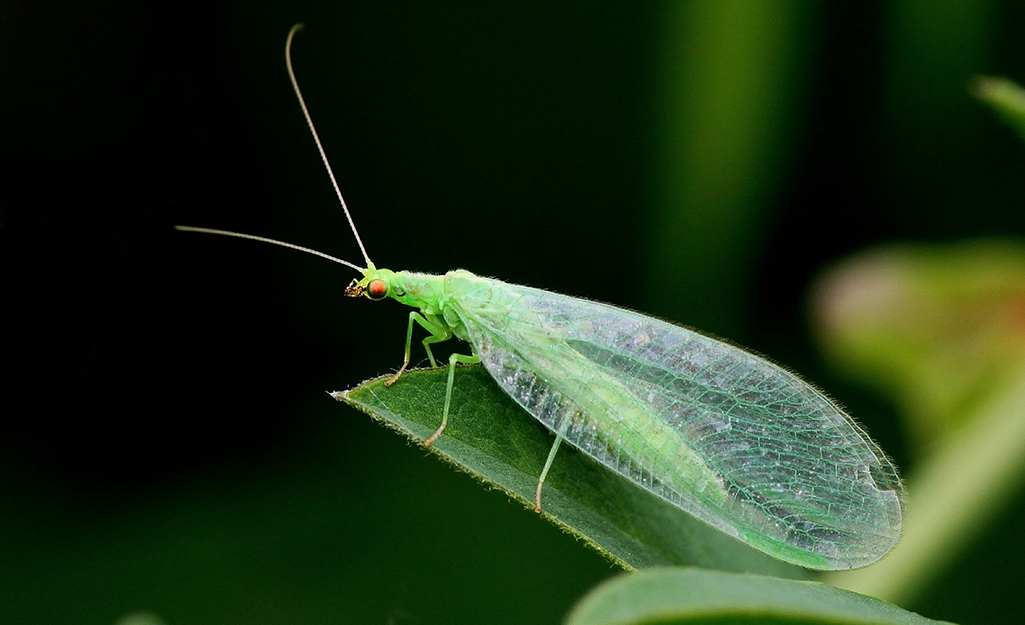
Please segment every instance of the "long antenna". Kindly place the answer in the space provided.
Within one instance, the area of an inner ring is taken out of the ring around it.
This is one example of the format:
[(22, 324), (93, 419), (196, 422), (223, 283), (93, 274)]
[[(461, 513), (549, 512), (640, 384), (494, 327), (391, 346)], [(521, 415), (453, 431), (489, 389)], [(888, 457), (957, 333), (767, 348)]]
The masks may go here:
[(207, 228), (176, 225), (175, 229), (182, 231), (204, 233), (228, 236), (238, 238), (251, 240), (268, 243), (312, 254), (352, 268), (362, 273), (363, 269), (354, 264), (349, 262), (312, 249), (285, 242), (263, 237), (229, 231)]
[(316, 144), (318, 150), (349, 224), (368, 267), (372, 265), (363, 243), (359, 235), (336, 180), (302, 95), (293, 70), (290, 51), (292, 41), (295, 34), (304, 27), (300, 23), (294, 25), (290, 30), (286, 42), (285, 52), (286, 64), (290, 79), (303, 113)]

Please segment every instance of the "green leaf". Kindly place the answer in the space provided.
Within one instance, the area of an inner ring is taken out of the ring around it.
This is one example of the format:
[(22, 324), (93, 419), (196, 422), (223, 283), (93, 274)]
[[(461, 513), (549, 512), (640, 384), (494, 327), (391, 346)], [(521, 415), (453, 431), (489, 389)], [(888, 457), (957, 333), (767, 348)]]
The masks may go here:
[(676, 623), (757, 623), (761, 625), (796, 623), (807, 625), (823, 624), (922, 625), (940, 623), (876, 599), (813, 582), (685, 568), (664, 568), (623, 575), (598, 586), (581, 600), (567, 618), (566, 625), (668, 625)]
[[(803, 570), (771, 558), (726, 535), (625, 480), (568, 445), (562, 446), (544, 485), (542, 514), (566, 531), (578, 537), (626, 569), (671, 565), (695, 565), (724, 570), (755, 572), (790, 577), (803, 576)], [(501, 390), (482, 366), (457, 368), (448, 427), (430, 449), (487, 485), (503, 491), (532, 510), (537, 480), (554, 439), (548, 431)], [(386, 376), (369, 381), (351, 390), (331, 395), (364, 411), (420, 444), (440, 425), (447, 379), (447, 368), (408, 371), (391, 388), (385, 385)]]
[(971, 86), (971, 92), (980, 100), (991, 106), (1003, 120), (1015, 130), (1025, 139), (1025, 90), (1012, 80), (999, 77), (983, 77), (975, 78)]

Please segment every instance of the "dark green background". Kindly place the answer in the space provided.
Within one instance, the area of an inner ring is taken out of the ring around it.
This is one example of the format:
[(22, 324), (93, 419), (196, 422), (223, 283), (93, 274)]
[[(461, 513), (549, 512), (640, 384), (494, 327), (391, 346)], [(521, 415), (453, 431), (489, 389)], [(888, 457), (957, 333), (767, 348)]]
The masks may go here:
[[(872, 244), (894, 240), (941, 241), (1025, 232), (1023, 149), (1017, 139), (966, 93), (971, 74), (995, 73), (1025, 80), (1025, 7), (1017, 2), (435, 3), (36, 3), (17, 0), (0, 5), (0, 61), (3, 169), (0, 178), (0, 363), (0, 623), (111, 623), (131, 611), (150, 610), (170, 623), (555, 623), (590, 586), (614, 573), (609, 564), (520, 507), (480, 487), (326, 395), (399, 365), (407, 310), (341, 297), (353, 272), (315, 258), (252, 243), (174, 232), (176, 222), (280, 238), (360, 262), (289, 86), (281, 53), (289, 26), (306, 22), (293, 48), (296, 70), (338, 178), (372, 258), (383, 267), (437, 272), (457, 268), (643, 310), (729, 338), (802, 372), (846, 404), (905, 468), (911, 459), (888, 403), (833, 376), (811, 346), (803, 304), (808, 283), (824, 265)], [(1021, 618), (1022, 496), (917, 604), (906, 606), (933, 618), (980, 624)], [(730, 146), (747, 161), (718, 159)]]

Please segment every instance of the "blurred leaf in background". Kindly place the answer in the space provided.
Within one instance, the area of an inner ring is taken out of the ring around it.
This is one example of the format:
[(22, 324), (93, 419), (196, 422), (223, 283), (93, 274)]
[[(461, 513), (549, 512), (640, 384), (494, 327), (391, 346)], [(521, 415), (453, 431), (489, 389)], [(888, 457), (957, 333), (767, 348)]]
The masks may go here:
[(907, 421), (908, 434), (914, 438), (914, 449), (926, 450), (951, 432), (970, 426), (971, 415), (995, 393), (1014, 380), (1014, 372), (1025, 361), (1025, 242), (1014, 240), (975, 240), (943, 245), (895, 244), (874, 248), (845, 261), (822, 276), (812, 302), (816, 331), (830, 358), (850, 376), (893, 395)]
[(830, 357), (851, 376), (894, 396), (918, 454), (907, 477), (910, 501), (901, 542), (877, 567), (829, 578), (846, 587), (902, 604), (914, 600), (963, 552), (1021, 490), (1025, 475), (1025, 241), (987, 240), (941, 245), (893, 245), (868, 251), (845, 261), (821, 277), (813, 302), (819, 336)]
[(1025, 89), (1013, 81), (1005, 78), (995, 77), (977, 77), (972, 83), (972, 92), (979, 100), (989, 104), (1004, 121), (1025, 140)]

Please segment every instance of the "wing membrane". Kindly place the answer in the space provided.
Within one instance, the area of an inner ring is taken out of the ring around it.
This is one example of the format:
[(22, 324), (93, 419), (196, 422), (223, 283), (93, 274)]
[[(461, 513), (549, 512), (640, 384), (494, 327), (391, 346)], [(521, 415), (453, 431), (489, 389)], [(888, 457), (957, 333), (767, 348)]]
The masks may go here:
[(841, 569), (867, 565), (888, 552), (900, 535), (904, 492), (894, 465), (860, 427), (827, 397), (788, 371), (746, 351), (679, 326), (608, 305), (478, 277), (463, 271), (447, 274), (460, 296), (453, 305), (479, 358), (502, 388), (535, 417), (588, 455), (637, 484), (720, 529), (776, 557), (812, 568)]

